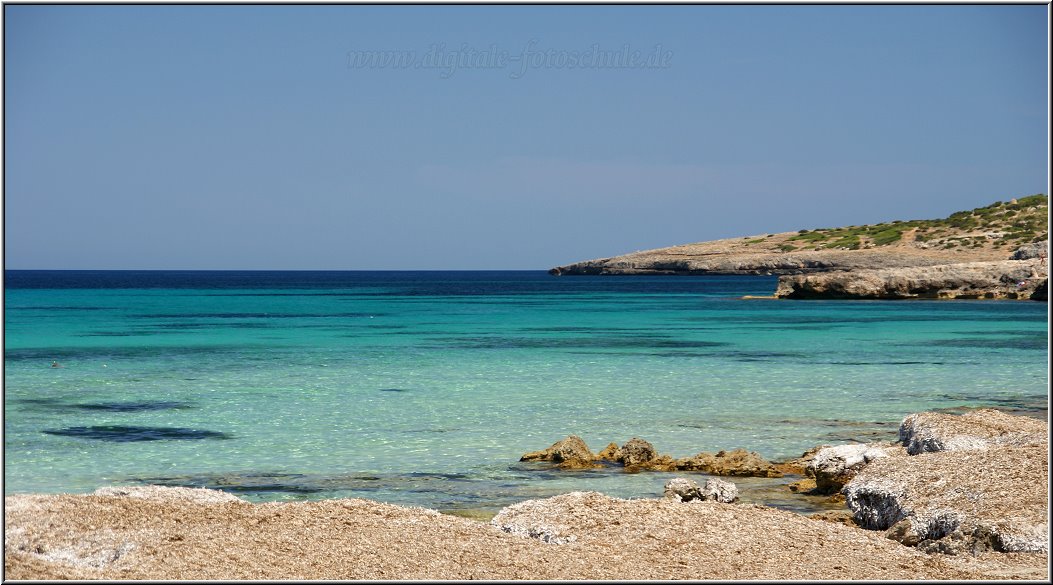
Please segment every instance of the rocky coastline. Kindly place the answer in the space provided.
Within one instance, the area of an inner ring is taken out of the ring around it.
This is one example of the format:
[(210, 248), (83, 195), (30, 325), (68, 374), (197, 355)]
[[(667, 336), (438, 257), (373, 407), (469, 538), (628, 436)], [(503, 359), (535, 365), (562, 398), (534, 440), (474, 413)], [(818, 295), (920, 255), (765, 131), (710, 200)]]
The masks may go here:
[(548, 273), (557, 276), (592, 275), (779, 275), (775, 297), (789, 299), (827, 298), (832, 299), (984, 299), (1047, 300), (1048, 274), (1048, 204), (1044, 194), (955, 214), (945, 220), (925, 220), (843, 228), (784, 232), (717, 240), (643, 251), (554, 267)]
[(763, 254), (713, 253), (711, 257), (683, 259), (622, 257), (584, 262), (550, 269), (552, 275), (725, 275), (746, 274), (779, 276), (774, 297), (788, 299), (1000, 299), (1047, 301), (1048, 267), (1045, 251), (1049, 247), (1047, 241), (1027, 246), (1042, 251), (1032, 256), (1021, 254), (1022, 248), (1013, 253), (1014, 258), (985, 258), (980, 261), (965, 261), (961, 258), (879, 251), (819, 251), (791, 254)]
[[(638, 437), (595, 453), (573, 435), (522, 459), (576, 473), (596, 465), (620, 466), (628, 473), (667, 472), (665, 492), (627, 500), (592, 492), (576, 492), (507, 506), (488, 523), (411, 508), (358, 499), (254, 504), (216, 490), (151, 486), (102, 488), (89, 495), (17, 495), (5, 497), (5, 579), (952, 579), (1048, 579), (1048, 429), (1043, 421), (987, 409), (960, 415), (921, 412), (904, 418), (897, 442), (820, 446), (791, 461), (772, 463), (741, 449), (674, 459)], [(804, 473), (813, 484), (796, 488), (844, 498), (845, 514), (807, 516), (739, 501), (734, 477), (766, 475)]]

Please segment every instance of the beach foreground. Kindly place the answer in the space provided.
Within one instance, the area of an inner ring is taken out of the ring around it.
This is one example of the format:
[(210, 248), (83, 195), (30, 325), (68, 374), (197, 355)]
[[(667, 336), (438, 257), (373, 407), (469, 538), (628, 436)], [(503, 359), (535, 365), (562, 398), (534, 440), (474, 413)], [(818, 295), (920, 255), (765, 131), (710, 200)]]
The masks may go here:
[(1043, 578), (1048, 559), (1047, 554), (1001, 553), (950, 556), (926, 554), (886, 538), (883, 533), (809, 518), (756, 505), (678, 502), (668, 499), (622, 500), (584, 491), (546, 499), (546, 507), (576, 539), (561, 545), (507, 533), (496, 526), (419, 508), (409, 508), (358, 499), (294, 503), (246, 503), (224, 493), (198, 489), (149, 487), (123, 495), (24, 495), (7, 497), (5, 572), (8, 579), (963, 579)]
[(487, 523), (416, 507), (404, 507), (361, 499), (336, 499), (310, 502), (250, 503), (222, 491), (197, 488), (151, 486), (103, 487), (88, 495), (14, 495), (5, 497), (5, 577), (11, 579), (620, 579), (782, 579), (787, 580), (1048, 579), (1048, 433), (1045, 422), (984, 409), (957, 416), (930, 412), (910, 415), (901, 423), (899, 443), (847, 444), (809, 451), (808, 472), (818, 489), (838, 490), (845, 495), (854, 520), (839, 523), (759, 505), (686, 498), (669, 488), (664, 498), (620, 499), (593, 492), (574, 492), (508, 506)]

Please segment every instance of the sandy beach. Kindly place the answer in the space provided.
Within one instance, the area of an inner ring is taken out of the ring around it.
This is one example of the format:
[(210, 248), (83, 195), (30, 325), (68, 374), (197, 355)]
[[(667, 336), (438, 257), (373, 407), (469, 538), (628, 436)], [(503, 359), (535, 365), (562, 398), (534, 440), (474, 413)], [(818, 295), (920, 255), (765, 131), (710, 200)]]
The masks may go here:
[(907, 417), (900, 429), (901, 443), (843, 445), (818, 450), (808, 468), (823, 482), (842, 482), (856, 521), (830, 521), (754, 504), (700, 500), (681, 501), (679, 497), (620, 499), (593, 492), (574, 492), (506, 507), (489, 522), (360, 499), (344, 499), (289, 503), (249, 503), (227, 493), (208, 489), (150, 486), (101, 488), (91, 495), (14, 495), (5, 497), (5, 577), (11, 579), (438, 579), (819, 580), (1046, 579), (1048, 575), (1048, 434), (1042, 421), (983, 409), (960, 416), (926, 413)]
[(548, 500), (552, 513), (560, 516), (575, 540), (561, 545), (509, 534), (492, 525), (419, 508), (406, 508), (363, 500), (254, 504), (236, 501), (211, 491), (158, 487), (150, 497), (75, 495), (5, 497), (6, 517), (5, 577), (11, 579), (963, 579), (1042, 578), (1049, 555), (989, 553), (977, 557), (928, 555), (885, 538), (883, 534), (754, 505), (679, 502), (651, 499), (621, 500), (582, 491)]

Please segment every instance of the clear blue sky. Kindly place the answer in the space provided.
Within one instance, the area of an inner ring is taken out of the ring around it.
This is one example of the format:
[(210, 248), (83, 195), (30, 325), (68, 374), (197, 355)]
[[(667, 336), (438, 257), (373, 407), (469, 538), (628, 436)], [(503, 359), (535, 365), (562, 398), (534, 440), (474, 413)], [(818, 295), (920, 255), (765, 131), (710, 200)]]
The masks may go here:
[[(932, 217), (1047, 190), (1047, 6), (674, 6), (638, 7), (520, 6), (7, 6), (5, 10), (5, 258), (7, 269), (543, 269), (559, 264), (688, 242), (808, 228)], [(493, 48), (515, 58), (528, 48), (541, 54), (497, 68), (352, 67), (349, 51), (411, 51), (418, 61), (437, 48), (446, 59)], [(665, 68), (571, 68), (560, 60), (595, 49), (619, 52), (626, 46), (643, 54), (666, 53)]]

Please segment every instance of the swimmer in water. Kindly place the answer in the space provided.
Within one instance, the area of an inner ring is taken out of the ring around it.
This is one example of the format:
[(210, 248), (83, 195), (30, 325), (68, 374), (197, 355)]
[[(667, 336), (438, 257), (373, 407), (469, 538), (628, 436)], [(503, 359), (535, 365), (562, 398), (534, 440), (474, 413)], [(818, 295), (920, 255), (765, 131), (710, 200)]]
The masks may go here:
[(52, 368), (59, 368), (63, 367), (56, 361), (53, 361), (51, 365)]

